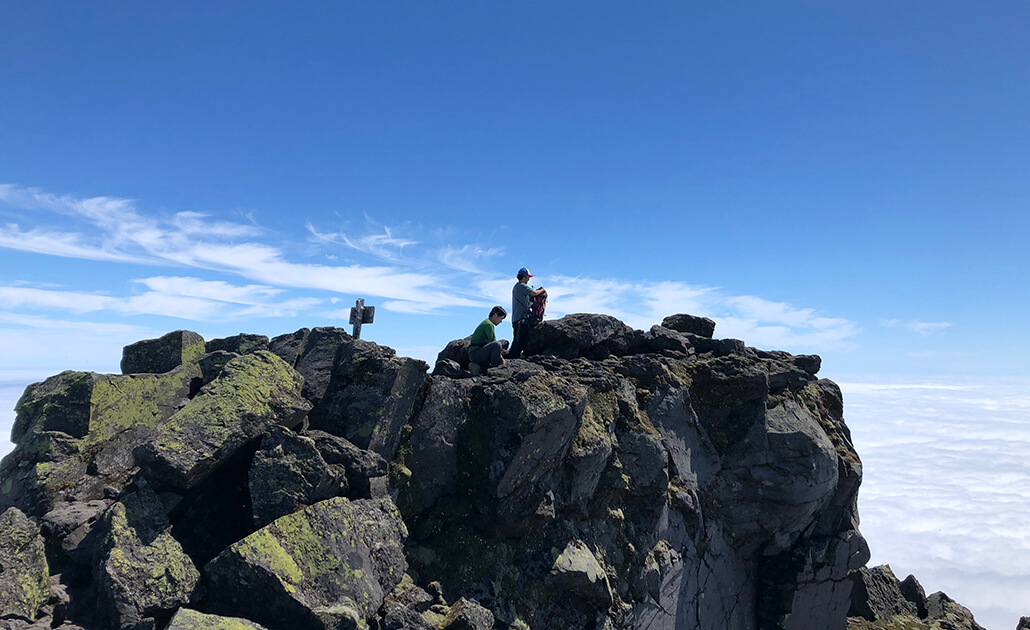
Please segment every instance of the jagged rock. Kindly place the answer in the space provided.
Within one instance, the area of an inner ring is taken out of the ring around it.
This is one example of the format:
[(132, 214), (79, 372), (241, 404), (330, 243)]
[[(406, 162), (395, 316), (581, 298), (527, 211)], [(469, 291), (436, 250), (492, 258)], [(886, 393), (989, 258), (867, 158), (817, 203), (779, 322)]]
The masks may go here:
[(63, 503), (43, 516), (41, 520), (42, 528), (50, 541), (60, 541), (59, 548), (73, 564), (86, 564), (92, 560), (92, 540), (90, 536), (94, 524), (111, 503), (109, 500), (95, 500), (87, 502), (77, 502)]
[(361, 340), (350, 339), (340, 345), (333, 364), (332, 377), (320, 401), (312, 411), (310, 419), (310, 428), (323, 430), (345, 438), (360, 447), (373, 450), (389, 460), (395, 456), (401, 437), (401, 428), (408, 423), (422, 393), (427, 377), (428, 364), (418, 360), (396, 357), (394, 350)]
[(206, 343), (206, 352), (210, 353), (218, 351), (224, 351), (241, 355), (251, 353), (260, 350), (268, 350), (270, 345), (268, 336), (242, 333), (230, 337), (214, 339)]
[[(341, 346), (352, 340), (352, 336), (343, 329), (332, 327), (316, 327), (305, 335), (294, 366), (304, 377), (303, 396), (316, 406), (323, 397), (332, 377), (337, 354)], [(291, 347), (285, 344), (281, 346), (284, 350)]]
[(204, 571), (210, 583), (209, 610), (217, 614), (240, 615), (275, 628), (282, 619), (290, 619), (293, 628), (322, 630), (327, 627), (323, 617), (335, 606), (350, 606), (363, 617), (371, 617), (382, 605), (385, 595), (399, 583), (407, 567), (402, 550), (407, 532), (399, 513), (388, 499), (350, 501), (344, 498), (332, 498), (281, 518), (229, 547), (205, 567)]
[(185, 608), (180, 607), (164, 630), (265, 630), (264, 626), (258, 624), (242, 618), (213, 615)]
[(111, 627), (122, 628), (134, 627), (146, 619), (164, 613), (170, 613), (183, 605), (196, 601), (202, 593), (196, 588), (201, 575), (173, 535), (165, 513), (165, 506), (153, 492), (146, 488), (122, 498), (107, 511), (98, 526), (98, 539), (94, 554), (95, 560), (93, 580), (99, 614)]
[(661, 324), (662, 327), (707, 338), (713, 337), (716, 324), (714, 320), (704, 317), (695, 316), (687, 314), (676, 314), (664, 318)]
[(558, 320), (548, 320), (540, 323), (533, 328), (526, 350), (528, 355), (545, 354), (569, 359), (577, 357), (603, 358), (611, 354), (610, 345), (618, 343), (621, 339), (633, 333), (631, 328), (612, 316), (606, 315), (577, 313), (568, 315)]
[(919, 618), (924, 619), (928, 616), (928, 612), (926, 608), (927, 599), (925, 591), (914, 575), (908, 575), (899, 585), (899, 589), (906, 600), (912, 603)]
[(441, 626), (441, 630), (489, 630), (493, 628), (495, 619), (493, 613), (473, 600), (469, 600), (463, 597), (451, 607), (445, 617)]
[(852, 601), (848, 616), (861, 617), (870, 621), (885, 621), (897, 616), (918, 617), (917, 609), (901, 592), (898, 581), (888, 565), (883, 565), (870, 569), (862, 568), (852, 574), (851, 578), (853, 583)]
[(1017, 625), (1016, 630), (1030, 630), (1030, 617), (1021, 617)]
[(931, 630), (986, 630), (975, 621), (971, 612), (966, 608), (959, 604), (942, 592), (937, 592), (927, 597), (927, 619)]
[(314, 442), (315, 447), (329, 467), (336, 471), (336, 476), (343, 479), (350, 490), (348, 494), (349, 498), (381, 498), (372, 496), (373, 480), (385, 477), (389, 470), (389, 466), (386, 460), (376, 452), (360, 448), (343, 438), (319, 430), (309, 430), (306, 435)]
[(259, 528), (300, 508), (331, 497), (342, 495), (348, 487), (346, 477), (335, 473), (322, 457), (311, 438), (298, 435), (280, 425), (272, 425), (266, 430), (249, 471), (249, 485), (254, 523)]
[[(91, 630), (122, 626), (143, 630), (217, 614), (229, 625), (245, 618), (272, 628), (355, 628), (503, 627), (510, 628), (674, 630), (678, 628), (821, 630), (843, 628), (852, 602), (852, 574), (868, 561), (869, 549), (858, 531), (857, 496), (863, 470), (846, 425), (840, 389), (817, 377), (819, 357), (749, 348), (737, 340), (698, 335), (679, 317), (644, 333), (607, 316), (579, 314), (537, 327), (538, 352), (471, 379), (459, 364), (467, 355), (460, 339), (443, 351), (431, 378), (425, 365), (333, 328), (303, 329), (251, 349), (248, 334), (211, 342), (212, 353), (196, 354), (192, 334), (173, 335), (170, 350), (153, 339), (130, 352), (137, 364), (169, 357), (170, 371), (122, 376), (67, 372), (30, 387), (19, 403), (14, 452), (0, 464), (0, 509), (16, 504), (40, 522), (50, 561), (50, 598), (35, 614), (4, 625), (72, 628), (68, 619)], [(941, 593), (927, 599), (913, 577), (896, 586), (892, 606), (909, 611), (885, 621), (847, 620), (854, 630), (895, 623), (928, 630), (977, 630), (971, 615)], [(209, 596), (188, 588), (188, 569), (167, 571), (165, 557), (204, 567)], [(127, 570), (118, 560), (127, 553), (139, 566)], [(448, 607), (442, 590), (465, 597)]]
[(270, 340), (269, 350), (281, 358), (292, 367), (296, 367), (297, 361), (302, 351), (306, 339), (310, 332), (308, 328), (303, 328), (295, 332), (277, 336)]
[(557, 589), (568, 592), (590, 604), (606, 609), (615, 603), (606, 574), (594, 555), (583, 541), (573, 540), (565, 548), (555, 561), (550, 573), (549, 582)]
[(180, 411), (159, 427), (157, 435), (134, 451), (137, 461), (146, 468), (151, 478), (165, 485), (185, 489), (192, 488), (245, 445), (263, 432), (266, 426), (277, 423), (291, 428), (300, 424), (311, 405), (300, 396), (302, 377), (275, 355), (266, 350), (232, 359), (223, 369), (221, 375), (205, 387)]
[(206, 352), (204, 339), (195, 332), (180, 330), (165, 335), (157, 339), (139, 341), (124, 348), (121, 363), (122, 374), (157, 373), (164, 373), (195, 361), (198, 357)]
[(464, 338), (450, 341), (438, 354), (436, 362), (437, 369), (440, 368), (441, 363), (451, 361), (457, 364), (461, 370), (467, 370), (469, 366), (468, 347), (469, 349), (471, 337)]
[(103, 498), (106, 485), (121, 489), (135, 464), (133, 450), (148, 439), (157, 427), (186, 404), (194, 380), (200, 376), (198, 364), (193, 362), (178, 366), (163, 374), (110, 375), (82, 372), (65, 372), (28, 387), (16, 407), (17, 415), (12, 435), (17, 446), (0, 465), (0, 506), (17, 505), (31, 515), (38, 516), (54, 507), (60, 500), (87, 501)]
[(35, 620), (41, 608), (49, 598), (49, 570), (43, 541), (39, 529), (26, 515), (16, 508), (10, 507), (0, 515), (0, 616), (15, 616), (30, 621)]

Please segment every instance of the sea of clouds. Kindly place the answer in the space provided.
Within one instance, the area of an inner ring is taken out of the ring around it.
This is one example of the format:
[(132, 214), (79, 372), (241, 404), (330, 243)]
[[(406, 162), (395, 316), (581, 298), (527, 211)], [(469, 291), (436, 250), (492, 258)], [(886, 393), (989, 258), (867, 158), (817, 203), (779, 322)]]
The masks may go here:
[[(1030, 480), (1030, 383), (1000, 380), (988, 383), (935, 382), (931, 383), (892, 382), (884, 379), (840, 382), (845, 401), (845, 417), (863, 463), (864, 477), (860, 493), (861, 530), (873, 551), (870, 566), (889, 563), (899, 579), (914, 573), (928, 593), (940, 590), (972, 610), (978, 622), (990, 630), (1012, 630), (1021, 615), (1030, 615)], [(42, 380), (47, 374), (24, 371), (0, 371), (0, 456), (14, 448), (9, 439), (14, 417), (13, 409), (27, 382)]]
[(978, 622), (990, 630), (1014, 630), (1020, 616), (1030, 616), (1030, 480), (1030, 382), (1010, 380), (974, 383), (956, 381), (919, 383), (882, 381), (840, 382), (845, 402), (845, 417), (863, 464), (864, 474), (859, 501), (862, 531), (872, 551), (870, 566), (888, 563), (900, 579), (913, 573), (928, 593), (940, 590), (972, 610)]

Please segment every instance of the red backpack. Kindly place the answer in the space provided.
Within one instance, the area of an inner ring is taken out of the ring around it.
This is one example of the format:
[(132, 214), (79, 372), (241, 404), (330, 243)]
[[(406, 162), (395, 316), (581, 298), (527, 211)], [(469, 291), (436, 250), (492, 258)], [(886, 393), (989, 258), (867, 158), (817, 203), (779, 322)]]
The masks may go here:
[(529, 314), (528, 319), (533, 323), (537, 323), (543, 321), (547, 300), (547, 291), (542, 291), (537, 295), (531, 295), (530, 298)]

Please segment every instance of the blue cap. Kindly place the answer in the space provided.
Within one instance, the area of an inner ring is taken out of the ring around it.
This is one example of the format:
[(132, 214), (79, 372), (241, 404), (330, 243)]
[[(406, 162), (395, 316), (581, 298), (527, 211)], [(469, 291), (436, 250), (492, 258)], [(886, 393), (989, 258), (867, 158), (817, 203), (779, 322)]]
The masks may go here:
[(517, 273), (517, 277), (524, 276), (534, 277), (533, 276), (533, 275), (529, 273), (528, 269), (524, 267), (523, 267), (519, 269)]

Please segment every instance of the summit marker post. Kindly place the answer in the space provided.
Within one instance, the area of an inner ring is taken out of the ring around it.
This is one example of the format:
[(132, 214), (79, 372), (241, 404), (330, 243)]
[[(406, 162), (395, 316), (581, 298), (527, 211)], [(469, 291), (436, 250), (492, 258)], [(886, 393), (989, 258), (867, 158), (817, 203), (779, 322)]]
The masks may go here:
[(353, 338), (360, 339), (361, 328), (362, 324), (370, 324), (374, 322), (375, 306), (370, 306), (366, 307), (363, 298), (356, 299), (355, 307), (350, 308), (350, 322), (353, 326)]

